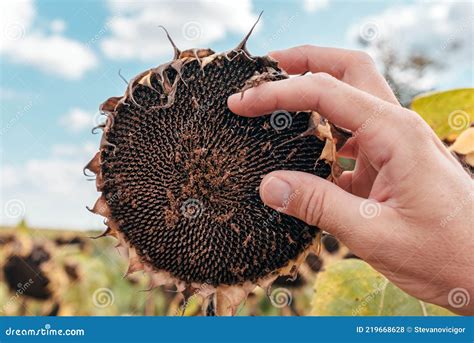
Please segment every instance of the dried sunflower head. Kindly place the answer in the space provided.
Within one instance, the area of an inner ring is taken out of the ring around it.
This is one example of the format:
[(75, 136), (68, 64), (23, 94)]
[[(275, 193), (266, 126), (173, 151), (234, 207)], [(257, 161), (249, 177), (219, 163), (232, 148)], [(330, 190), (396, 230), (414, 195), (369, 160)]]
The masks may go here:
[[(9, 256), (3, 267), (3, 271), (6, 283), (12, 292), (18, 292), (18, 289), (22, 289), (22, 295), (28, 296), (35, 299), (42, 300), (47, 300), (53, 297), (53, 291), (50, 286), (51, 281), (50, 278), (42, 267), (46, 262), (50, 260), (51, 256), (45, 247), (41, 245), (34, 245), (28, 253), (24, 255), (16, 254), (14, 253)], [(26, 288), (22, 286), (26, 284)]]
[(264, 205), (259, 197), (258, 187), (263, 176), (273, 170), (288, 169), (309, 172), (325, 178), (330, 177), (335, 151), (333, 135), (334, 128), (315, 113), (308, 112), (290, 113), (281, 111), (259, 118), (245, 118), (234, 115), (227, 107), (227, 96), (261, 83), (288, 78), (272, 58), (251, 56), (244, 46), (252, 30), (238, 47), (223, 53), (215, 53), (209, 49), (178, 50), (174, 44), (175, 58), (169, 62), (140, 74), (129, 82), (124, 96), (110, 98), (99, 107), (107, 118), (99, 151), (85, 168), (96, 174), (97, 189), (103, 194), (91, 210), (106, 217), (107, 230), (103, 234), (115, 236), (130, 252), (129, 272), (143, 269), (152, 273), (153, 286), (175, 284), (179, 291), (194, 289), (207, 300), (218, 314), (233, 314), (237, 306), (257, 284), (266, 288), (278, 275), (294, 273), (297, 266), (314, 244), (319, 230), (291, 217), (280, 213)]
[[(29, 233), (23, 232), (18, 232), (11, 236), (6, 236), (7, 242), (2, 247), (2, 254), (5, 258), (0, 265), (0, 279), (16, 297), (22, 296), (23, 305), (18, 310), (22, 313), (23, 311), (27, 312), (29, 300), (42, 301), (46, 309), (53, 303), (59, 306), (61, 298), (62, 292), (68, 286), (66, 274), (62, 264), (58, 262), (55, 246), (48, 240), (35, 237), (31, 237)], [(5, 304), (4, 309), (10, 314), (15, 314), (15, 307), (12, 302)]]

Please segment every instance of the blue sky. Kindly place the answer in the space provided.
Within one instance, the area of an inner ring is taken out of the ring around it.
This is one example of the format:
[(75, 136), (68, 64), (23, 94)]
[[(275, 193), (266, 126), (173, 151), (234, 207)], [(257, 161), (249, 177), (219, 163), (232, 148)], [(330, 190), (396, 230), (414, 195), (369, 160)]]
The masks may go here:
[(444, 72), (429, 75), (423, 80), (414, 80), (435, 89), (473, 86), (472, 46), (464, 46), (453, 52), (449, 47), (452, 42), (472, 42), (472, 5), (468, 2), (361, 1), (307, 0), (283, 1), (197, 1), (191, 2), (169, 1), (154, 2), (100, 1), (3, 1), (0, 8), (2, 32), (0, 51), (1, 171), (0, 224), (13, 224), (23, 216), (34, 226), (83, 229), (102, 227), (102, 220), (85, 211), (85, 205), (91, 205), (97, 196), (92, 185), (82, 175), (82, 167), (97, 148), (99, 136), (90, 135), (90, 128), (100, 120), (97, 110), (100, 103), (111, 96), (123, 94), (125, 85), (118, 75), (118, 70), (128, 79), (144, 70), (169, 60), (172, 56), (172, 49), (158, 25), (164, 24), (181, 48), (210, 47), (216, 51), (226, 50), (236, 45), (251, 26), (260, 11), (264, 10), (264, 16), (248, 45), (253, 54), (264, 54), (268, 51), (301, 44), (311, 44), (359, 49), (357, 36), (372, 28), (373, 42), (383, 39), (399, 51), (422, 50), (445, 62)]

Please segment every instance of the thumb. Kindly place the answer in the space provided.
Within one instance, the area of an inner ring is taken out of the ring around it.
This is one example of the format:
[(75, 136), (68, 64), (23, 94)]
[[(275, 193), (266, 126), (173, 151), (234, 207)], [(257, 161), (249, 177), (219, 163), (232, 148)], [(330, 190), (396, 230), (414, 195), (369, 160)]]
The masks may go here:
[(367, 199), (360, 198), (345, 191), (334, 184), (317, 176), (306, 173), (294, 171), (276, 171), (265, 176), (260, 187), (260, 195), (264, 203), (278, 211), (295, 217), (311, 225), (316, 226), (323, 230), (327, 231), (341, 239), (347, 245), (351, 245), (347, 240), (363, 241), (373, 233), (374, 224), (381, 223), (377, 218), (364, 216), (361, 212)]

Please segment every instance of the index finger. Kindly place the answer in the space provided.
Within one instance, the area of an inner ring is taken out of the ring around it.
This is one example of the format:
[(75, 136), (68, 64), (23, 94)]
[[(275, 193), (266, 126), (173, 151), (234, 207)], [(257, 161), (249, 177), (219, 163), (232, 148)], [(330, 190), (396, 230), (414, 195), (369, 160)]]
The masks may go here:
[[(230, 96), (228, 100), (228, 106), (234, 113), (245, 116), (252, 117), (270, 113), (276, 110), (301, 111), (314, 110), (320, 113), (331, 122), (352, 131), (356, 131), (372, 118), (377, 118), (385, 114), (393, 105), (352, 86), (340, 81), (325, 73), (317, 73), (263, 84), (253, 88), (246, 90), (243, 98), (240, 93)], [(369, 125), (371, 130), (376, 129), (377, 125)]]
[(389, 85), (383, 77), (377, 70), (373, 61), (369, 55), (361, 51), (307, 45), (303, 45), (283, 50), (271, 52), (269, 55), (278, 61), (280, 67), (290, 74), (299, 74), (307, 72), (324, 72), (330, 74), (338, 79), (384, 100), (398, 105), (399, 103)]

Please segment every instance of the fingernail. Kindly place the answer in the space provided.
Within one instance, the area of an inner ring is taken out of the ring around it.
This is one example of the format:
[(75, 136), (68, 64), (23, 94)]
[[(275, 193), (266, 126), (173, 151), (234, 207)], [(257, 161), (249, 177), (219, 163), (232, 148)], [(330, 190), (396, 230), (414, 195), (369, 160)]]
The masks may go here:
[(233, 102), (240, 101), (241, 93), (236, 93), (228, 97), (228, 103), (231, 102)]
[(260, 194), (262, 199), (264, 203), (274, 208), (282, 208), (287, 202), (290, 196), (291, 192), (291, 188), (290, 184), (285, 181), (273, 176), (271, 176), (266, 180), (262, 183)]

